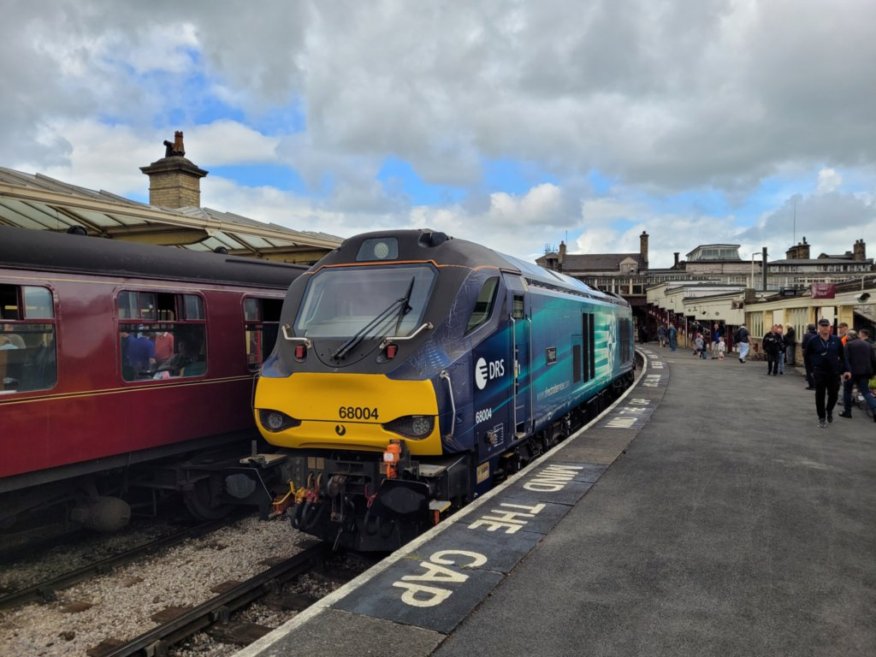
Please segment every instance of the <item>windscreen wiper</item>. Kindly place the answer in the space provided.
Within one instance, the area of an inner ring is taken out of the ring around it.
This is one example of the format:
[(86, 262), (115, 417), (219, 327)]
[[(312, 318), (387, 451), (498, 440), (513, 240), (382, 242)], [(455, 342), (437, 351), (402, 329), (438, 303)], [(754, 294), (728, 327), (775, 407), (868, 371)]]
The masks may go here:
[(355, 334), (337, 349), (332, 355), (332, 360), (341, 360), (349, 353), (359, 345), (368, 333), (374, 330), (389, 319), (395, 316), (393, 313), (398, 312), (399, 322), (399, 326), (401, 318), (411, 310), (409, 303), (414, 283), (414, 277), (412, 277), (406, 295), (395, 300), (376, 316), (365, 325)]
[(413, 308), (409, 304), (416, 278), (412, 277), (405, 295), (402, 299), (403, 304), (398, 314), (398, 319), (396, 325), (395, 333), (399, 332), (404, 316)]

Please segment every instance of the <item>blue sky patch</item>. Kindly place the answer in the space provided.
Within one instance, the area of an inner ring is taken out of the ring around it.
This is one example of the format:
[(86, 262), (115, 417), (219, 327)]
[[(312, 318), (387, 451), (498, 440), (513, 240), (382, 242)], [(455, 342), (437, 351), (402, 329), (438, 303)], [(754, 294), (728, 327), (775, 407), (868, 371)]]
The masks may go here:
[(486, 160), (482, 162), (484, 172), (483, 185), (491, 192), (503, 192), (514, 195), (520, 196), (524, 195), (536, 186), (544, 183), (559, 184), (559, 179), (536, 165), (527, 162), (504, 159)]
[(285, 166), (269, 164), (251, 165), (214, 166), (209, 169), (210, 175), (230, 179), (241, 185), (252, 187), (262, 187), (267, 186), (299, 194), (308, 194), (313, 195), (314, 191), (309, 188), (295, 170)]
[(593, 169), (588, 174), (587, 179), (596, 195), (608, 194), (615, 185), (617, 181), (601, 173), (600, 171)]
[(465, 190), (457, 187), (446, 185), (436, 185), (427, 183), (420, 177), (409, 163), (396, 157), (387, 157), (376, 177), (384, 186), (391, 195), (400, 194), (408, 197), (413, 205), (439, 205), (458, 202), (465, 197)]

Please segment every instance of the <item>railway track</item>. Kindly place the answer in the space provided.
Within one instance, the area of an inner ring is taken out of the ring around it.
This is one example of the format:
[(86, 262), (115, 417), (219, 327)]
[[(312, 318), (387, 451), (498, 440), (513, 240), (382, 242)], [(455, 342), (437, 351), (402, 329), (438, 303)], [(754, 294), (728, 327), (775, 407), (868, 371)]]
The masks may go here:
[(251, 642), (271, 629), (244, 623), (233, 625), (229, 620), (232, 613), (277, 590), (284, 583), (322, 566), (331, 552), (331, 545), (321, 542), (310, 545), (299, 553), (246, 580), (221, 593), (192, 609), (182, 610), (172, 618), (166, 620), (158, 626), (130, 640), (120, 640), (110, 639), (88, 651), (91, 657), (156, 657), (167, 654), (168, 649), (216, 624), (226, 624), (225, 634), (238, 634), (238, 639), (247, 634)]
[(0, 609), (6, 609), (31, 602), (49, 602), (55, 599), (55, 592), (96, 575), (107, 573), (120, 566), (131, 563), (162, 550), (179, 544), (186, 540), (203, 536), (239, 519), (243, 515), (235, 514), (222, 519), (206, 522), (171, 534), (130, 549), (61, 574), (0, 597)]

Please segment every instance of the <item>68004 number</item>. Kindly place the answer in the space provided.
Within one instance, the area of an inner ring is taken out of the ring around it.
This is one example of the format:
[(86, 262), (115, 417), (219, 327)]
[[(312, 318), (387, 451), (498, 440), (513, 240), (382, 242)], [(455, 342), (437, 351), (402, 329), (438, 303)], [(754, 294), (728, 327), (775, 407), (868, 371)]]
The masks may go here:
[(375, 420), (379, 419), (379, 414), (377, 408), (346, 406), (341, 406), (339, 409), (339, 418), (347, 420)]

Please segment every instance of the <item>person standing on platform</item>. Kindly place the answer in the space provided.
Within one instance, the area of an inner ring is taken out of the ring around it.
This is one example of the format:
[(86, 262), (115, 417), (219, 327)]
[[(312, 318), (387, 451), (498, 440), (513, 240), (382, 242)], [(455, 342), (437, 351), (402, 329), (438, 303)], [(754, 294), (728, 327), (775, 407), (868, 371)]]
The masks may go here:
[(849, 330), (848, 324), (845, 322), (840, 322), (837, 327), (837, 333), (840, 340), (843, 346), (845, 346), (849, 337), (847, 335)]
[(869, 381), (876, 371), (876, 351), (868, 341), (869, 333), (868, 329), (861, 329), (861, 339), (855, 331), (847, 331), (847, 341), (845, 346), (846, 366), (851, 375), (843, 383), (843, 399), (844, 409), (839, 415), (845, 418), (851, 418), (852, 392), (853, 386), (857, 386), (859, 393), (863, 395), (873, 414), (874, 422), (876, 422), (876, 398), (869, 388)]
[(790, 324), (784, 336), (784, 342), (786, 354), (785, 355), (785, 363), (792, 368), (795, 364), (796, 340), (796, 334), (793, 325)]
[(807, 390), (814, 390), (815, 386), (812, 371), (812, 366), (807, 355), (807, 348), (808, 344), (812, 339), (817, 337), (816, 328), (814, 324), (810, 324), (807, 326), (807, 330), (802, 339), (801, 346), (806, 375), (807, 385)]
[(776, 331), (776, 327), (774, 324), (769, 331), (763, 336), (762, 343), (763, 349), (767, 357), (768, 369), (767, 375), (777, 375), (778, 371), (778, 353), (781, 346), (780, 338)]
[(784, 327), (779, 323), (774, 331), (778, 338), (777, 351), (777, 367), (779, 376), (784, 374), (785, 356)]
[(670, 323), (667, 329), (667, 334), (669, 347), (672, 352), (676, 351), (677, 347), (677, 330), (675, 326)]
[[(807, 342), (806, 355), (811, 363), (813, 376), (815, 384), (815, 402), (818, 419), (818, 427), (823, 428), (833, 421), (832, 412), (838, 399), (840, 379), (847, 379), (851, 376), (846, 367), (844, 349), (841, 341), (837, 336), (831, 335), (831, 325), (829, 320), (822, 318), (818, 323), (818, 331), (816, 337), (811, 339)], [(827, 398), (825, 403), (825, 394)]]
[(743, 323), (737, 330), (734, 335), (734, 342), (738, 344), (739, 360), (740, 363), (744, 363), (747, 357), (749, 350), (749, 333), (745, 325)]
[(666, 326), (662, 323), (657, 330), (657, 334), (660, 347), (666, 347)]
[(711, 359), (718, 359), (718, 352), (717, 350), (719, 341), (723, 334), (723, 332), (719, 323), (715, 322), (711, 332), (712, 352)]

